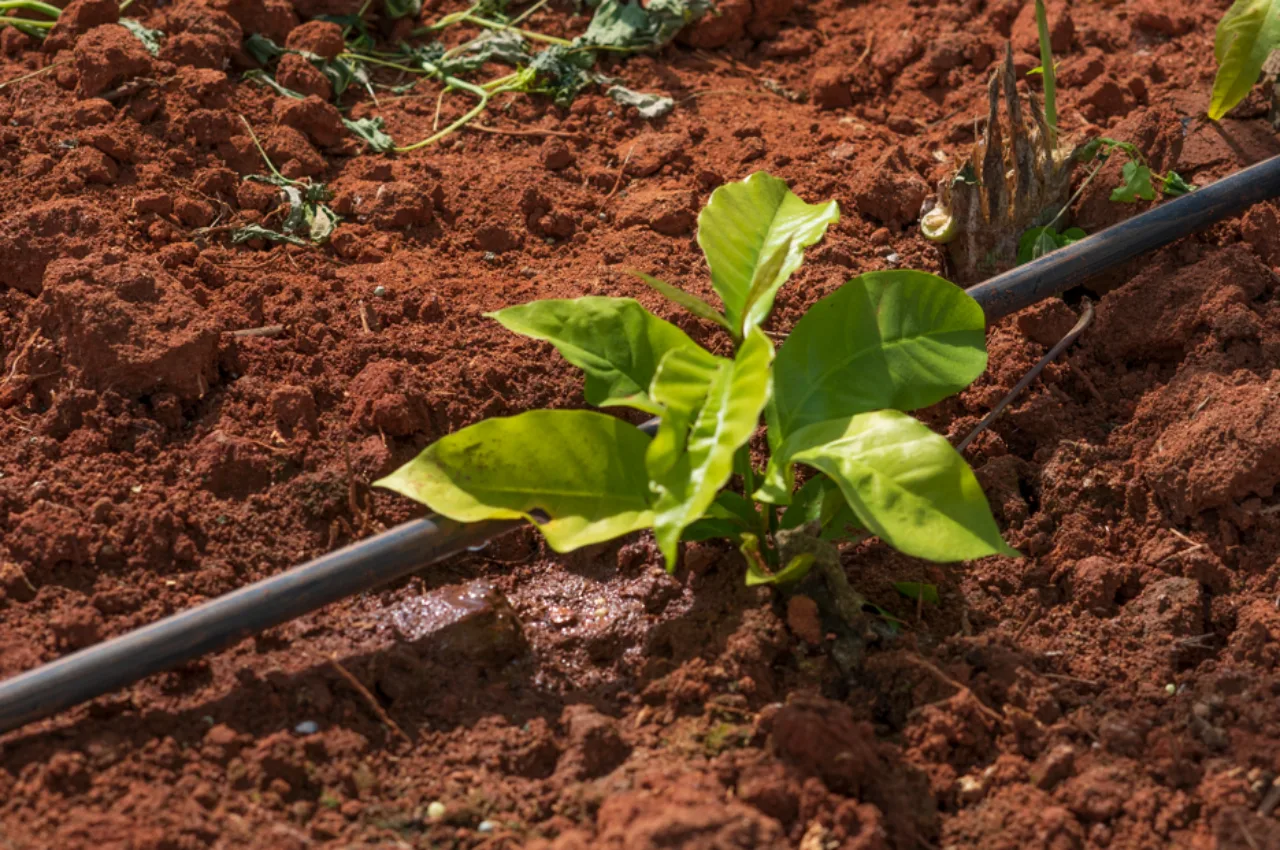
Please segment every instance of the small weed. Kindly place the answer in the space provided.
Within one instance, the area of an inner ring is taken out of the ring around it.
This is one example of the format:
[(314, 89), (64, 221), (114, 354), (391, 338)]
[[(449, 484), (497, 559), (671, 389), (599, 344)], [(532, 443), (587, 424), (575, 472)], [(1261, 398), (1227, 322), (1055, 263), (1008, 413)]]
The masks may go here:
[(269, 171), (267, 175), (249, 175), (244, 179), (278, 187), (289, 209), (278, 231), (256, 223), (236, 228), (231, 232), (233, 244), (240, 244), (255, 239), (262, 239), (272, 242), (300, 245), (321, 244), (328, 241), (341, 218), (326, 205), (333, 195), (323, 183), (293, 180), (282, 175), (270, 160), (248, 121), (241, 115), (242, 121)]
[[(681, 28), (712, 9), (706, 0), (653, 0), (645, 5), (629, 0), (601, 0), (585, 33), (572, 41), (521, 27), (526, 17), (544, 4), (538, 2), (513, 19), (505, 15), (506, 2), (480, 2), (411, 32), (412, 37), (434, 36), (453, 26), (478, 26), (480, 34), (448, 50), (436, 40), (425, 45), (402, 43), (394, 50), (380, 49), (361, 16), (327, 17), (345, 28), (346, 50), (333, 60), (281, 47), (261, 34), (251, 34), (245, 41), (245, 50), (266, 69), (290, 52), (304, 57), (330, 80), (336, 102), (352, 87), (359, 84), (377, 104), (376, 88), (387, 88), (398, 93), (409, 90), (415, 83), (387, 85), (373, 83), (371, 70), (382, 69), (442, 83), (441, 101), (453, 90), (473, 97), (473, 105), (455, 120), (418, 141), (398, 146), (378, 118), (343, 119), (348, 129), (377, 152), (405, 153), (434, 145), (469, 124), (486, 111), (495, 96), (509, 92), (550, 96), (557, 104), (566, 105), (588, 86), (607, 85), (609, 95), (623, 105), (634, 106), (644, 118), (661, 118), (675, 106), (671, 98), (632, 91), (593, 69), (601, 52), (630, 53), (655, 49), (668, 43)], [(279, 84), (267, 70), (247, 71), (245, 78), (269, 87), (281, 95), (300, 99), (304, 96)], [(419, 14), (421, 0), (385, 0), (388, 15), (395, 18)], [(491, 63), (509, 65), (512, 71), (484, 82), (465, 80)]]

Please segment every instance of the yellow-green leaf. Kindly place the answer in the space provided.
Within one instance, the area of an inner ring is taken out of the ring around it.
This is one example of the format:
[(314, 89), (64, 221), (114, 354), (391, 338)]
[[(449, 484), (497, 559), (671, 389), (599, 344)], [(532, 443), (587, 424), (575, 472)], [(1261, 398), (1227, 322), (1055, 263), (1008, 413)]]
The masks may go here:
[(803, 261), (803, 249), (821, 240), (828, 226), (839, 220), (839, 208), (835, 201), (815, 205), (807, 204), (789, 190), (785, 181), (758, 171), (741, 182), (727, 184), (716, 190), (698, 218), (698, 241), (710, 266), (713, 287), (723, 300), (726, 318), (737, 337), (744, 338), (749, 330), (763, 322), (771, 310), (776, 293)]
[[(732, 474), (735, 452), (749, 439), (756, 428), (770, 391), (770, 368), (774, 349), (766, 336), (755, 328), (744, 341), (733, 361), (720, 359), (706, 386), (702, 402), (696, 414), (686, 420), (690, 423), (686, 438), (682, 429), (673, 431), (672, 441), (662, 455), (652, 450), (647, 461), (656, 497), (654, 505), (655, 535), (670, 570), (674, 567), (683, 530), (704, 515)], [(659, 375), (654, 388), (655, 397), (669, 398), (667, 390), (659, 385), (663, 376)]]
[(814, 305), (797, 324), (780, 349), (774, 369), (776, 388), (767, 412), (772, 458), (757, 498), (777, 504), (787, 504), (792, 487), (787, 441), (805, 426), (881, 409), (912, 410), (925, 407), (963, 389), (986, 369), (985, 318), (981, 307), (959, 287), (932, 274), (906, 270), (864, 273)]
[(1219, 66), (1213, 86), (1208, 114), (1212, 120), (1218, 121), (1246, 97), (1258, 80), (1265, 62), (1272, 50), (1280, 48), (1280, 0), (1236, 0), (1218, 24), (1214, 43), (1215, 56)]
[(792, 438), (809, 446), (791, 455), (794, 461), (818, 469), (836, 482), (861, 525), (899, 551), (917, 557), (942, 562), (966, 560), (996, 554), (1017, 555), (1002, 539), (985, 497), (970, 467), (945, 439), (902, 411), (882, 410), (808, 426)]
[(487, 314), (512, 331), (532, 338), (551, 342), (569, 362), (583, 369), (586, 374), (585, 397), (588, 402), (601, 407), (623, 405), (659, 415), (663, 410), (647, 394), (659, 363), (667, 352), (676, 349), (701, 349), (678, 327), (655, 316), (633, 299), (589, 296), (575, 299), (557, 299), (536, 301)]
[(538, 410), (507, 418), (488, 419), (437, 440), (414, 459), (375, 484), (414, 499), (442, 515), (460, 522), (523, 518), (535, 523), (553, 549), (562, 553), (653, 525), (644, 455), (651, 439), (637, 428), (614, 417), (590, 411), (552, 411)]

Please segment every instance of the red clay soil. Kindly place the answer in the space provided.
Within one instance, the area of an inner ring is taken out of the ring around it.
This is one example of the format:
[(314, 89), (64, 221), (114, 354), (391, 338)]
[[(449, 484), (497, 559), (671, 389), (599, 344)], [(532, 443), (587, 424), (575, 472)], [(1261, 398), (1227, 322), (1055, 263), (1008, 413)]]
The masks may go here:
[[(831, 662), (813, 602), (746, 588), (736, 553), (704, 545), (668, 577), (648, 536), (557, 558), (529, 531), (0, 739), (0, 847), (9, 848), (669, 848), (1224, 848), (1280, 848), (1280, 503), (1280, 208), (1262, 206), (1093, 283), (1097, 324), (968, 451), (1010, 541), (1027, 556), (934, 567), (868, 543), (844, 554), (852, 585), (906, 621), (898, 637), (881, 639), (851, 681)], [(974, 137), (993, 60), (1010, 35), (1022, 70), (1037, 64), (1030, 4), (1015, 0), (721, 0), (722, 14), (658, 55), (607, 63), (632, 89), (671, 93), (676, 112), (653, 123), (593, 92), (564, 110), (539, 97), (503, 96), (483, 121), (512, 135), (470, 130), (410, 156), (370, 156), (319, 100), (297, 104), (241, 79), (246, 33), (329, 51), (309, 16), (359, 8), (347, 0), (137, 0), (129, 12), (168, 36), (157, 59), (116, 23), (115, 0), (76, 0), (44, 47), (5, 29), (0, 79), (58, 64), (52, 72), (0, 89), (0, 676), (9, 676), (264, 577), (419, 513), (413, 505), (367, 485), (443, 434), (488, 416), (582, 404), (580, 377), (548, 347), (507, 334), (481, 313), (534, 298), (632, 294), (703, 341), (715, 335), (621, 273), (634, 266), (709, 295), (693, 219), (714, 186), (766, 168), (808, 200), (838, 199), (844, 216), (780, 297), (771, 329), (783, 333), (810, 304), (858, 272), (899, 266), (942, 271), (942, 255), (913, 228), (923, 200)], [(1280, 150), (1261, 90), (1219, 126), (1201, 121), (1212, 77), (1212, 29), (1227, 2), (1135, 0), (1052, 6), (1064, 130), (1134, 140), (1154, 162), (1201, 185)], [(281, 170), (327, 181), (343, 219), (329, 248), (231, 246), (229, 227), (262, 220), (277, 203), (271, 190), (241, 179), (264, 168), (236, 114), (247, 116)], [(1071, 306), (1055, 300), (992, 328), (988, 374), (925, 416), (958, 441), (1075, 320)], [(408, 95), (358, 103), (354, 116), (380, 115), (401, 142), (429, 135), (439, 87), (425, 82)], [(1138, 211), (1107, 200), (1115, 163), (1085, 193), (1076, 221), (1095, 229)], [(586, 25), (566, 1), (532, 16), (532, 28), (572, 36)], [(938, 584), (942, 603), (918, 610), (891, 587), (911, 579)], [(432, 632), (430, 608), (452, 601), (475, 610), (459, 627)], [(286, 67), (293, 86), (328, 84)], [(426, 2), (428, 19), (462, 5)], [(446, 588), (484, 580), (478, 596)], [(232, 334), (279, 324), (275, 335)]]

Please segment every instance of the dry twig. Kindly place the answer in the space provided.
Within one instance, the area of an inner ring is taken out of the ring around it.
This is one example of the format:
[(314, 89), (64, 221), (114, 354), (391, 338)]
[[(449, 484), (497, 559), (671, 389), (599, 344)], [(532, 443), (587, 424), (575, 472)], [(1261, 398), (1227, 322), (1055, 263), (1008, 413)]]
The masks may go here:
[(993, 409), (957, 446), (957, 451), (963, 452), (974, 440), (979, 435), (990, 426), (1009, 405), (1035, 380), (1048, 364), (1074, 343), (1093, 320), (1094, 312), (1092, 303), (1085, 299), (1083, 311), (1075, 326), (1043, 357), (1018, 382), (1013, 388)]

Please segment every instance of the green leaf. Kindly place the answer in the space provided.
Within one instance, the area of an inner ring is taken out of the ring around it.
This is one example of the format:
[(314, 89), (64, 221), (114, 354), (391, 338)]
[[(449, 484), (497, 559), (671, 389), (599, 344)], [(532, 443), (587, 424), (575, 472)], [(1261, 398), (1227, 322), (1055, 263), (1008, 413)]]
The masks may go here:
[(305, 95), (281, 85), (272, 77), (260, 69), (252, 69), (242, 74), (242, 79), (270, 88), (278, 94), (298, 100), (305, 100)]
[(722, 491), (702, 518), (689, 525), (680, 538), (687, 542), (698, 542), (710, 539), (724, 539), (738, 540), (744, 532), (752, 532), (759, 527), (759, 517), (752, 502), (731, 491)]
[(569, 300), (541, 300), (487, 314), (513, 332), (552, 343), (568, 361), (586, 371), (585, 399), (596, 406), (626, 405), (657, 414), (663, 409), (649, 397), (648, 390), (660, 361), (667, 352), (677, 348), (698, 349), (697, 345), (679, 328), (653, 315), (633, 299), (590, 296)]
[(410, 462), (374, 484), (405, 495), (458, 522), (523, 518), (535, 523), (553, 549), (560, 553), (620, 536), (652, 525), (644, 457), (650, 438), (636, 427), (610, 416), (594, 412), (537, 410), (510, 417), (485, 420), (437, 440)]
[(135, 19), (120, 17), (119, 23), (138, 39), (153, 57), (159, 54), (165, 35), (161, 30), (148, 29)]
[[(655, 535), (670, 569), (674, 568), (680, 538), (684, 529), (703, 516), (733, 472), (735, 453), (754, 433), (770, 391), (770, 365), (773, 358), (773, 346), (761, 331), (753, 330), (742, 345), (733, 361), (720, 359), (707, 387), (702, 405), (693, 418), (683, 447), (677, 441), (673, 452), (652, 449), (647, 460), (653, 489), (657, 496), (654, 506)], [(655, 380), (655, 396), (666, 395)]]
[(315, 54), (303, 51), (293, 51), (307, 59), (315, 68), (323, 73), (330, 82), (334, 98), (340, 97), (359, 76), (356, 63), (341, 58), (327, 59)]
[(657, 404), (662, 412), (661, 422), (648, 452), (646, 463), (651, 478), (660, 477), (673, 468), (684, 453), (689, 429), (695, 416), (703, 406), (712, 382), (728, 361), (710, 354), (701, 349), (673, 349), (664, 356), (657, 369), (649, 391), (650, 398)]
[(1166, 175), (1161, 178), (1163, 191), (1167, 196), (1174, 197), (1187, 194), (1193, 191), (1195, 187), (1193, 186), (1175, 171), (1170, 170)]
[(773, 585), (780, 585), (792, 583), (801, 580), (807, 575), (815, 560), (815, 556), (809, 552), (794, 557), (784, 568), (775, 573), (765, 573), (756, 559), (748, 558), (748, 569), (746, 579), (746, 586)]
[(415, 18), (420, 14), (422, 7), (422, 0), (384, 0), (384, 4), (389, 18), (394, 19), (407, 18)]
[(838, 486), (827, 476), (818, 474), (812, 477), (794, 494), (779, 523), (779, 529), (787, 530), (815, 522), (819, 523), (821, 539), (834, 541), (855, 540), (865, 537), (853, 513)]
[(1219, 66), (1214, 82), (1207, 116), (1216, 121), (1220, 120), (1247, 96), (1260, 77), (1263, 66), (1272, 50), (1280, 48), (1280, 0), (1236, 0), (1217, 25), (1214, 52)]
[(897, 592), (909, 599), (935, 605), (940, 605), (940, 598), (936, 585), (916, 582), (894, 582), (893, 586)]
[(636, 92), (621, 85), (613, 85), (606, 92), (614, 101), (622, 105), (635, 107), (642, 118), (651, 120), (664, 117), (674, 110), (675, 103), (672, 98), (656, 94)]
[(971, 469), (945, 438), (906, 414), (892, 410), (883, 410), (808, 426), (793, 438), (807, 447), (791, 455), (794, 461), (816, 468), (836, 481), (861, 526), (904, 554), (941, 562), (966, 560), (996, 554), (1017, 555), (1001, 537), (981, 489)]
[(614, 50), (629, 51), (649, 49), (665, 45), (686, 25), (695, 20), (711, 8), (707, 0), (651, 0), (643, 5), (635, 0), (602, 0), (598, 5), (588, 29), (574, 44), (586, 47), (604, 47)]
[(344, 125), (355, 135), (364, 141), (374, 152), (383, 153), (392, 151), (395, 146), (394, 140), (384, 130), (384, 118), (374, 117), (355, 120), (342, 118)]
[(548, 95), (559, 105), (564, 106), (572, 102), (578, 93), (596, 83), (596, 75), (590, 71), (595, 61), (593, 53), (559, 45), (553, 45), (538, 52), (527, 66), (538, 83), (532, 90)]
[(629, 270), (630, 273), (667, 298), (696, 316), (712, 322), (729, 331), (734, 332), (726, 317), (701, 299), (659, 279), (639, 271)]
[(828, 227), (839, 219), (839, 208), (835, 201), (816, 205), (807, 204), (789, 190), (785, 182), (764, 172), (757, 172), (741, 182), (727, 184), (716, 190), (698, 218), (698, 240), (710, 267), (713, 287), (724, 303), (726, 316), (739, 337), (763, 322), (771, 310), (776, 293), (803, 261), (803, 249), (819, 241)]
[(1109, 199), (1114, 202), (1134, 202), (1139, 199), (1146, 200), (1154, 200), (1156, 196), (1154, 187), (1152, 183), (1152, 174), (1149, 167), (1134, 160), (1125, 163), (1122, 169), (1122, 185), (1114, 189)]
[(243, 42), (244, 49), (251, 57), (261, 65), (267, 65), (284, 55), (287, 51), (276, 44), (272, 39), (259, 33), (251, 33)]
[(1016, 260), (1019, 265), (1029, 262), (1053, 251), (1079, 241), (1088, 235), (1078, 227), (1070, 228), (1060, 234), (1053, 227), (1037, 227), (1027, 230), (1020, 238)]
[[(775, 394), (768, 410), (771, 446), (777, 447), (806, 425), (884, 408), (911, 410), (926, 407), (967, 387), (986, 367), (985, 318), (981, 307), (959, 287), (926, 272), (902, 270), (864, 273), (817, 303), (799, 321), (779, 351), (775, 369)], [(776, 477), (778, 463), (786, 462), (776, 454), (770, 464), (773, 486), (782, 485), (785, 492), (775, 492), (772, 500), (784, 505), (792, 487)]]

